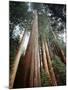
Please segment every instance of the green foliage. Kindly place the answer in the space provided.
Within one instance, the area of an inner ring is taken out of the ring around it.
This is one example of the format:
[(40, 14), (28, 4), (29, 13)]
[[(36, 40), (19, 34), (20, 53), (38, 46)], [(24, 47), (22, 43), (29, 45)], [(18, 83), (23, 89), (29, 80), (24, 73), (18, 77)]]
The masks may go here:
[[(66, 67), (64, 63), (62, 62), (58, 56), (55, 56), (52, 61), (53, 66), (55, 73), (56, 76), (59, 75), (59, 80), (58, 85), (66, 85)], [(46, 86), (50, 86), (50, 82), (49, 81), (46, 73), (42, 67), (41, 70), (41, 84), (43, 87)]]
[(62, 63), (62, 62), (58, 56), (55, 56), (53, 60), (52, 59), (52, 63), (55, 71), (56, 69), (57, 73), (58, 75), (59, 73), (60, 79), (59, 85), (66, 85), (66, 67), (64, 63)]
[(9, 2), (9, 6), (10, 8), (9, 9), (10, 13), (9, 11), (10, 18), (9, 18), (11, 22), (15, 23), (13, 24), (18, 24), (20, 22), (24, 19), (25, 16), (26, 18), (27, 13), (27, 9), (28, 9), (26, 4), (28, 3), (23, 2), (25, 3), (21, 2), (17, 2), (11, 1)]
[(42, 67), (41, 70), (41, 86), (44, 86), (42, 87), (46, 86), (50, 86), (50, 82), (49, 81), (46, 73), (43, 69)]
[(39, 35), (44, 39), (48, 37), (49, 28), (49, 24), (47, 15), (45, 14), (41, 15), (39, 15)]
[(39, 11), (37, 10), (41, 10), (43, 8), (43, 4), (41, 3), (33, 3), (31, 4), (33, 9)]

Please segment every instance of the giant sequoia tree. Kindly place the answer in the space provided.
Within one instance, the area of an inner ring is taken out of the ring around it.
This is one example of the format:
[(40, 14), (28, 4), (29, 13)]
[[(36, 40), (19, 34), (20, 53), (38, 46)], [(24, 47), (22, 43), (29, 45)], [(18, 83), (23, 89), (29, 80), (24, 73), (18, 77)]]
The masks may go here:
[[(66, 75), (65, 71), (66, 72), (65, 68), (66, 64), (65, 55), (66, 55), (65, 50), (65, 46), (66, 42), (63, 40), (62, 35), (62, 34), (66, 33), (65, 28), (66, 30), (66, 13), (65, 15), (66, 6), (64, 5), (57, 5), (41, 3), (36, 3), (18, 2), (14, 2), (10, 1), (9, 6), (10, 4), (10, 19), (9, 17), (10, 23), (10, 60), (10, 76), (9, 87), (12, 88), (35, 87), (44, 86), (48, 86), (65, 85), (66, 83), (66, 78), (62, 78), (67, 76)], [(29, 37), (28, 41), (26, 44), (27, 39), (27, 35)], [(60, 10), (60, 14), (57, 15), (57, 14)], [(59, 7), (59, 11), (57, 10)], [(26, 49), (24, 48), (26, 45)], [(55, 7), (55, 8), (52, 7), (56, 6)], [(29, 33), (28, 35), (26, 34)], [(58, 67), (59, 65), (59, 69)]]

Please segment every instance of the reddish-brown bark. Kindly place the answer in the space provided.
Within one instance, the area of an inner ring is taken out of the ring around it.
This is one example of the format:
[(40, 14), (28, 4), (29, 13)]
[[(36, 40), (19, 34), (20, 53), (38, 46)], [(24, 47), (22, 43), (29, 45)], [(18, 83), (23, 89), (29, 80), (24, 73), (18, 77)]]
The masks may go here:
[(48, 47), (48, 45), (46, 41), (45, 42), (45, 46), (47, 59), (49, 70), (52, 82), (53, 83), (51, 84), (56, 86), (57, 84), (56, 78), (55, 75), (52, 64), (49, 52)]
[(42, 40), (42, 57), (43, 57), (42, 61), (44, 69), (48, 77), (50, 84), (52, 85), (51, 77), (49, 71), (47, 59), (46, 54), (44, 42)]
[(23, 78), (22, 83), (23, 81), (23, 87), (29, 87), (40, 86), (40, 71), (39, 73), (40, 69), (39, 64), (40, 60), (39, 62), (40, 58), (39, 60), (39, 54), (38, 41), (38, 18), (36, 10), (34, 13), (34, 18), (33, 22), (32, 31), (30, 37), (29, 43), (26, 51), (23, 64), (23, 69), (22, 67), (23, 71)]

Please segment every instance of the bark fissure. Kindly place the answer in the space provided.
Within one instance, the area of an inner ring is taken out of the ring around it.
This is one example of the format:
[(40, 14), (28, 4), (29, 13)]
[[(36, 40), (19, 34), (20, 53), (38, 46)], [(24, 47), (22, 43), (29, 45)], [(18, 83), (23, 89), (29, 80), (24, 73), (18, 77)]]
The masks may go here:
[(52, 82), (52, 85), (57, 85), (57, 83), (54, 71), (52, 65), (51, 59), (49, 54), (48, 45), (46, 41), (45, 42), (45, 46), (47, 58), (49, 70)]
[[(38, 20), (37, 11), (34, 11), (34, 16), (35, 14), (32, 27), (32, 31), (30, 36), (30, 40), (25, 54), (23, 65), (24, 72), (23, 75), (23, 87), (27, 87), (40, 86), (40, 72), (39, 74), (40, 68), (38, 62), (40, 62), (39, 59), (39, 54), (38, 41)], [(28, 75), (28, 71), (29, 73), (29, 78)], [(28, 76), (28, 80), (27, 78)]]

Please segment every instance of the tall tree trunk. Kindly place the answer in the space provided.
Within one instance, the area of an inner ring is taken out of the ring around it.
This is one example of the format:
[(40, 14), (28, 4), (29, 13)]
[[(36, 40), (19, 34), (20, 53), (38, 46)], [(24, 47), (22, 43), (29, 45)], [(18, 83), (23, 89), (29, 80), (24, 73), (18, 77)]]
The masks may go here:
[(24, 31), (24, 35), (23, 35), (19, 49), (15, 58), (14, 62), (12, 66), (12, 70), (10, 75), (9, 78), (9, 88), (13, 88), (14, 83), (15, 79), (18, 66), (20, 58), (22, 53), (22, 49), (25, 37), (26, 31)]
[(23, 87), (27, 87), (40, 86), (40, 71), (39, 73), (40, 69), (39, 65), (40, 61), (39, 62), (40, 58), (39, 60), (39, 54), (38, 41), (38, 20), (37, 11), (34, 11), (34, 18), (33, 22), (32, 31), (30, 37), (30, 38), (27, 49), (25, 55), (23, 65), (23, 79), (22, 77), (23, 81)]
[(47, 58), (49, 70), (52, 82), (52, 85), (57, 85), (57, 83), (54, 71), (52, 65), (51, 59), (49, 54), (48, 45), (46, 41), (45, 42), (45, 46)]

